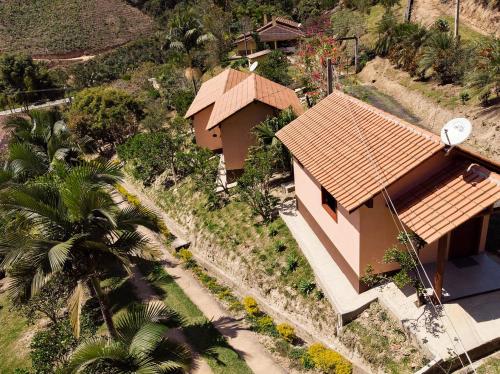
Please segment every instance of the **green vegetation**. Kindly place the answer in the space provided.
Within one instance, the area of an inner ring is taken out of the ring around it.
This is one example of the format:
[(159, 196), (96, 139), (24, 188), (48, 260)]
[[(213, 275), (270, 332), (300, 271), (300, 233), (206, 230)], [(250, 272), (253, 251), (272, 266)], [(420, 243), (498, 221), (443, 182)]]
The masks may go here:
[(162, 293), (165, 304), (171, 307), (181, 318), (185, 320), (185, 326), (183, 330), (189, 342), (194, 348), (198, 352), (206, 359), (214, 374), (221, 374), (229, 372), (237, 374), (250, 374), (251, 371), (241, 357), (229, 346), (225, 340), (215, 328), (175, 282), (173, 278), (165, 272), (161, 265), (142, 262), (139, 265), (142, 273), (148, 276), (154, 287)]
[(349, 348), (353, 349), (371, 365), (375, 368), (383, 368), (383, 371), (391, 374), (412, 373), (427, 363), (428, 361), (411, 341), (404, 331), (387, 313), (376, 301), (370, 305), (370, 307), (359, 317), (345, 326), (341, 335), (339, 336), (342, 342)]
[(496, 357), (492, 357), (492, 358), (487, 359), (481, 366), (477, 368), (477, 373), (480, 374), (498, 374), (500, 371), (500, 358)]
[(274, 50), (266, 56), (262, 61), (260, 61), (257, 69), (257, 73), (262, 76), (271, 80), (277, 83), (287, 86), (291, 84), (291, 78), (288, 72), (290, 64), (286, 55), (282, 51), (278, 50)]
[(127, 92), (107, 87), (97, 87), (85, 89), (79, 92), (76, 96), (68, 114), (68, 124), (70, 129), (81, 139), (89, 139), (96, 148), (99, 153), (114, 151), (116, 145), (121, 144), (129, 137), (135, 134), (139, 128), (139, 122), (143, 116), (142, 106), (130, 95)]
[(7, 294), (0, 294), (0, 345), (2, 348), (0, 351), (0, 373), (14, 374), (14, 370), (18, 368), (29, 368), (31, 364), (29, 357), (29, 350), (26, 348), (29, 343), (29, 328), (25, 319), (21, 314), (12, 309), (12, 304), (8, 299)]
[(124, 2), (119, 0), (104, 1), (94, 0), (4, 0), (0, 12), (0, 44), (3, 50), (10, 52), (22, 52), (42, 55), (74, 53), (78, 54), (83, 52), (90, 53), (120, 45), (152, 32), (152, 23), (151, 19)]

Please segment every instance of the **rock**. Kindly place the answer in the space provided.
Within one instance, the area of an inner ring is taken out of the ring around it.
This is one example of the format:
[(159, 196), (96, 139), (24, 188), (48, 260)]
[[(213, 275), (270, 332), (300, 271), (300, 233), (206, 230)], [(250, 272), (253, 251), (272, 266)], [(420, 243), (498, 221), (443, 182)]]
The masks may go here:
[(190, 242), (185, 240), (178, 237), (177, 237), (172, 243), (173, 248), (177, 251), (178, 250), (189, 247), (191, 243)]

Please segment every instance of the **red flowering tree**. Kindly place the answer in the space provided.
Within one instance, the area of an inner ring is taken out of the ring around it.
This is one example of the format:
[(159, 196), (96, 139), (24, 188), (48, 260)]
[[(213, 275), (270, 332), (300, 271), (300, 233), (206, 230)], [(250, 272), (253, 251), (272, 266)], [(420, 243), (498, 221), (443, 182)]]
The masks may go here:
[(303, 40), (297, 53), (298, 59), (298, 68), (302, 76), (303, 84), (311, 90), (307, 94), (314, 99), (324, 97), (327, 91), (327, 60), (329, 57), (337, 70), (339, 70), (340, 59), (339, 48), (339, 43), (333, 37), (329, 36), (322, 32), (319, 32)]

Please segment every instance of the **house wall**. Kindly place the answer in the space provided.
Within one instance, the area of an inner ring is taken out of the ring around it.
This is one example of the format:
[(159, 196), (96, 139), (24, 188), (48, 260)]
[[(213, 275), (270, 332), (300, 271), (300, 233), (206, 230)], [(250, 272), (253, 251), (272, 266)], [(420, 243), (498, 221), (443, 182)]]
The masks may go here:
[(322, 206), (321, 186), (295, 159), (293, 164), (294, 170), (295, 190), (300, 212), (318, 236), (339, 266), (347, 276), (356, 289), (360, 286), (353, 283), (357, 283), (359, 277), (360, 245), (360, 216), (358, 211), (349, 214), (340, 204), (337, 209), (337, 222), (332, 218)]
[(224, 158), (225, 162), (226, 170), (234, 170), (243, 169), (245, 160), (247, 156), (249, 147), (255, 144), (255, 137), (252, 132), (253, 128), (268, 117), (275, 115), (275, 109), (265, 104), (258, 102), (253, 102), (225, 120), (220, 123), (220, 128)]
[(219, 128), (215, 128), (209, 131), (205, 129), (207, 125), (214, 106), (213, 104), (199, 112), (193, 116), (193, 126), (195, 134), (196, 144), (201, 147), (207, 148), (211, 150), (216, 150), (222, 148), (222, 142)]
[[(252, 39), (248, 40), (247, 41), (247, 46), (246, 50), (248, 51), (247, 54), (253, 53), (256, 52), (257, 48), (255, 41)], [(246, 55), (245, 52), (245, 42), (243, 41), (237, 43), (237, 50), (240, 55)]]
[[(373, 200), (373, 207), (370, 208), (364, 205), (359, 209), (361, 220), (361, 239), (360, 268), (362, 273), (364, 273), (368, 265), (371, 265), (376, 273), (394, 270), (399, 267), (395, 264), (383, 264), (381, 261), (386, 250), (391, 247), (398, 244), (397, 240), (397, 236), (400, 230), (396, 227), (397, 217), (392, 215), (382, 194), (378, 194)], [(440, 169), (446, 166), (450, 161), (444, 154), (444, 152), (438, 152), (411, 171), (387, 188), (387, 192), (393, 201), (413, 187), (427, 178), (434, 174)], [(425, 263), (434, 262), (436, 259), (438, 241), (430, 243), (420, 250), (419, 254), (422, 262)]]

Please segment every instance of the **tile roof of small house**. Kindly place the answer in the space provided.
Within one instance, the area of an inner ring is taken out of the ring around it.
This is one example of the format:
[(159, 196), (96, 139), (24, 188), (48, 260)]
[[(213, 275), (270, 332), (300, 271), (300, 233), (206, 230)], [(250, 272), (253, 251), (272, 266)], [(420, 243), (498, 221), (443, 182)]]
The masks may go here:
[(464, 161), (460, 161), (445, 169), (414, 187), (395, 201), (395, 206), (401, 220), (414, 232), (428, 243), (435, 241), (493, 204), (500, 199), (500, 176), (479, 165)]
[(341, 92), (334, 92), (279, 131), (277, 135), (295, 157), (328, 192), (332, 194), (343, 207), (350, 212), (356, 209), (414, 168), (445, 147), (437, 136)]
[(219, 97), (216, 101), (207, 126), (207, 130), (211, 129), (218, 125), (223, 121), (243, 108), (255, 101), (260, 102), (281, 110), (291, 107), (297, 115), (303, 114), (303, 108), (295, 92), (288, 88), (258, 75), (252, 74)]
[[(267, 42), (272, 41), (296, 39), (304, 36), (305, 34), (300, 24), (296, 22), (283, 17), (275, 17), (267, 23), (256, 30), (259, 35), (260, 40), (263, 42)], [(253, 39), (251, 31), (246, 33), (238, 36), (235, 42), (237, 43), (245, 40), (245, 35), (247, 39)]]
[(247, 73), (229, 68), (207, 81), (203, 83), (195, 98), (191, 104), (185, 115), (185, 118), (189, 118), (212, 104), (226, 92), (245, 79), (250, 75)]

